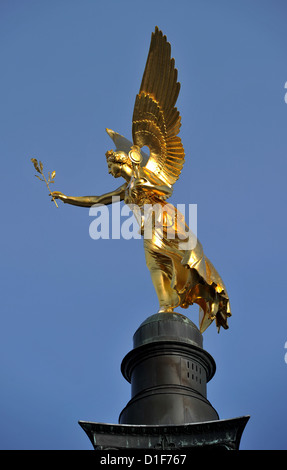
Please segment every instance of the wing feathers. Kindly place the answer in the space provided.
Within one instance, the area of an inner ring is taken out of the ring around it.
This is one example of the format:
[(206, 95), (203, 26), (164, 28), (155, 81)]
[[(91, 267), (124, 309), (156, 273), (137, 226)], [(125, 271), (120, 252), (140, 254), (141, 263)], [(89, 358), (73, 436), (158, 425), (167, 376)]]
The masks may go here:
[(152, 35), (149, 52), (141, 84), (139, 93), (136, 98), (133, 116), (133, 139), (135, 144), (141, 147), (147, 145), (150, 149), (150, 157), (146, 167), (154, 172), (167, 184), (172, 185), (179, 177), (184, 161), (184, 150), (180, 138), (176, 135), (180, 132), (181, 120), (179, 112), (175, 106), (180, 89), (180, 85), (177, 81), (177, 71), (175, 68), (175, 62), (171, 55), (171, 47), (163, 33), (156, 27), (155, 31)]

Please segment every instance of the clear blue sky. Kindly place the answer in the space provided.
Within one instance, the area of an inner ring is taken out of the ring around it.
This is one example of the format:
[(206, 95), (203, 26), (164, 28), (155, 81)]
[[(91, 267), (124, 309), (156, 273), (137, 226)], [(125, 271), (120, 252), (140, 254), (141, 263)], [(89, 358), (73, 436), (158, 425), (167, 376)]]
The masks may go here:
[[(174, 187), (173, 203), (198, 204), (198, 235), (207, 255), (221, 274), (228, 289), (233, 314), (228, 331), (217, 332), (214, 324), (204, 333), (204, 346), (217, 362), (217, 373), (208, 386), (208, 397), (222, 419), (252, 415), (241, 440), (241, 449), (286, 449), (286, 407), (287, 365), (284, 360), (287, 337), (286, 315), (286, 197), (287, 105), (284, 100), (287, 77), (286, 1), (246, 0), (111, 1), (81, 0), (1, 0), (0, 5), (0, 100), (1, 210), (2, 228), (1, 232), (0, 449), (91, 449), (91, 444), (76, 421), (81, 420), (116, 423), (120, 412), (130, 398), (130, 386), (120, 374), (120, 362), (132, 346), (132, 336), (142, 321), (157, 311), (157, 301), (145, 263), (142, 242), (138, 240), (92, 240), (89, 236), (90, 217), (88, 209), (51, 204), (44, 185), (35, 178), (30, 158), (35, 157), (43, 161), (45, 170), (57, 170), (55, 188), (69, 195), (101, 194), (119, 185), (107, 172), (104, 152), (114, 146), (105, 131), (106, 126), (130, 138), (133, 106), (140, 84), (152, 32), (157, 24), (169, 38), (182, 86), (178, 104), (182, 117), (181, 136), (186, 153), (186, 162), (180, 179)], [(198, 324), (198, 310), (191, 308), (182, 312)]]

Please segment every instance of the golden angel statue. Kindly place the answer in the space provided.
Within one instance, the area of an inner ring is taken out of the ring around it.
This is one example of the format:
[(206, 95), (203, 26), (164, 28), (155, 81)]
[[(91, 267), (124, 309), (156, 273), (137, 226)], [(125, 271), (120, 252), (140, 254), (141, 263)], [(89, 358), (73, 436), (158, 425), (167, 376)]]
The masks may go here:
[[(52, 197), (66, 203), (89, 208), (95, 204), (109, 205), (116, 199), (122, 200), (132, 208), (136, 208), (135, 213), (140, 225), (140, 233), (144, 234), (147, 221), (143, 209), (144, 205), (162, 207), (161, 228), (155, 216), (151, 225), (151, 236), (143, 237), (146, 261), (159, 302), (159, 312), (173, 312), (178, 307), (186, 308), (194, 303), (198, 304), (200, 313), (199, 324), (201, 333), (215, 320), (217, 328), (228, 328), (227, 318), (231, 316), (228, 294), (222, 280), (212, 264), (205, 255), (199, 240), (189, 249), (182, 249), (182, 242), (188, 231), (185, 221), (181, 213), (166, 201), (172, 194), (174, 184), (179, 178), (184, 163), (185, 155), (179, 134), (181, 119), (179, 112), (175, 106), (180, 89), (174, 60), (171, 56), (171, 47), (163, 33), (156, 27), (151, 39), (150, 47), (140, 89), (135, 101), (132, 123), (132, 142), (110, 129), (106, 129), (116, 147), (116, 151), (110, 150), (106, 154), (109, 172), (114, 178), (123, 177), (125, 181), (119, 188), (100, 196), (69, 197), (58, 191), (51, 192)], [(140, 150), (144, 147), (148, 147), (150, 152), (148, 156)], [(169, 237), (170, 231), (176, 234)]]

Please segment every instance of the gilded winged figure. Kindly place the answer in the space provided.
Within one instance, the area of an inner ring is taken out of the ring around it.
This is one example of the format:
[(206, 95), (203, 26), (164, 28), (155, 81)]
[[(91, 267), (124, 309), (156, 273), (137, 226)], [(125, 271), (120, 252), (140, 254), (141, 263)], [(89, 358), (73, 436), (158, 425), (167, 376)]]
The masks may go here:
[[(180, 89), (174, 60), (171, 56), (171, 47), (163, 33), (156, 27), (152, 36), (147, 60), (139, 92), (136, 97), (133, 114), (132, 129), (132, 142), (110, 129), (106, 129), (117, 149), (106, 152), (106, 156), (109, 173), (115, 178), (123, 177), (125, 181), (118, 189), (99, 196), (69, 197), (58, 191), (51, 192), (52, 197), (69, 204), (85, 207), (90, 207), (95, 204), (108, 205), (119, 199), (133, 208), (140, 225), (140, 232), (143, 236), (146, 261), (159, 302), (159, 312), (172, 312), (179, 307), (186, 308), (195, 303), (199, 305), (199, 325), (201, 333), (215, 320), (217, 328), (228, 328), (227, 318), (231, 316), (228, 294), (222, 280), (215, 268), (205, 255), (198, 239), (189, 248), (183, 248), (184, 237), (189, 237), (190, 233), (183, 216), (177, 209), (165, 201), (171, 196), (174, 184), (179, 178), (185, 159), (184, 149), (179, 135), (181, 120), (179, 112), (175, 106)], [(152, 218), (150, 236), (145, 236), (145, 229), (147, 218), (143, 208), (156, 206), (162, 208), (160, 224), (156, 214)], [(141, 150), (144, 146), (149, 148), (149, 155)], [(170, 237), (171, 232), (176, 235)]]

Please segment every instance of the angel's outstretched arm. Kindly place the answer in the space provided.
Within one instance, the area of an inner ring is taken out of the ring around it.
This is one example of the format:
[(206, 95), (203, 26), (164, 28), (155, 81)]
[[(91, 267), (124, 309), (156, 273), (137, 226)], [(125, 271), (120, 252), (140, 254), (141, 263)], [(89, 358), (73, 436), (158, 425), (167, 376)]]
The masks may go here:
[(56, 191), (51, 193), (54, 199), (60, 199), (62, 202), (82, 207), (90, 207), (96, 204), (107, 205), (112, 203), (114, 197), (120, 198), (122, 201), (124, 198), (126, 186), (126, 183), (121, 186), (115, 190), (104, 194), (99, 196), (87, 196), (77, 197), (67, 196), (60, 192)]

